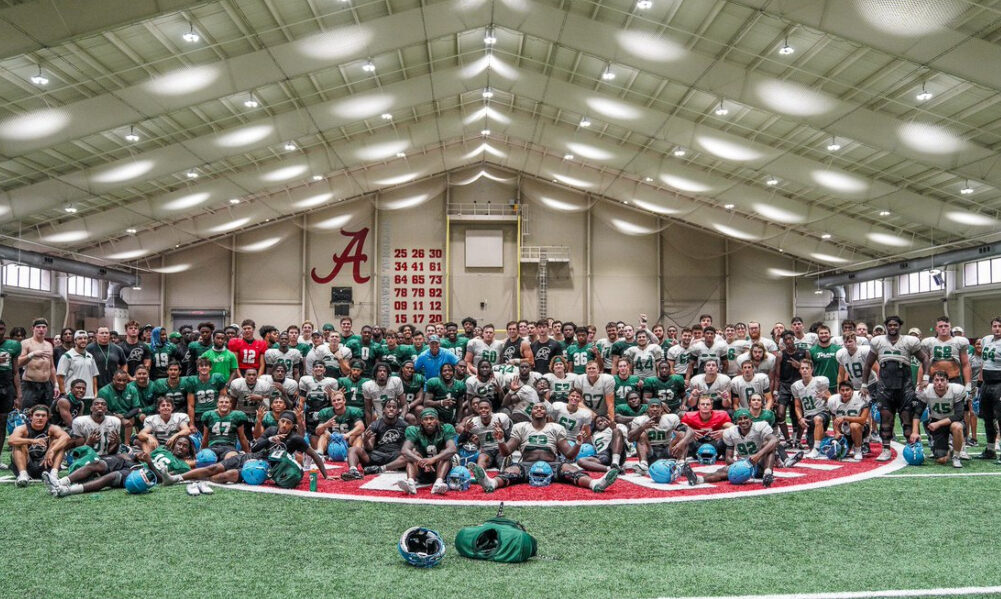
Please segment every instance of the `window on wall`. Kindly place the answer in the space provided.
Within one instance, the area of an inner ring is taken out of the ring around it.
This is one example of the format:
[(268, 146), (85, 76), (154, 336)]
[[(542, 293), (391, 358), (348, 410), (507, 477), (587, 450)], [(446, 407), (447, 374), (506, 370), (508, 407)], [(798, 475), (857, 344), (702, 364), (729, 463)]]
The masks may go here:
[(881, 279), (851, 284), (850, 289), (850, 299), (856, 302), (879, 298), (883, 297), (883, 284)]
[(992, 258), (966, 263), (964, 267), (964, 286), (975, 286), (1001, 283), (1001, 258)]
[(899, 295), (905, 295), (921, 293), (939, 290), (943, 289), (946, 273), (941, 271), (938, 275), (940, 283), (935, 280), (935, 277), (929, 269), (917, 272), (911, 273), (899, 276), (897, 290)]
[(74, 276), (70, 275), (67, 280), (67, 291), (69, 295), (81, 296), (91, 298), (100, 298), (99, 281), (93, 278), (80, 276)]
[(52, 289), (52, 275), (51, 271), (41, 269), (25, 265), (15, 264), (6, 264), (3, 268), (3, 284), (7, 286), (40, 291), (50, 292)]

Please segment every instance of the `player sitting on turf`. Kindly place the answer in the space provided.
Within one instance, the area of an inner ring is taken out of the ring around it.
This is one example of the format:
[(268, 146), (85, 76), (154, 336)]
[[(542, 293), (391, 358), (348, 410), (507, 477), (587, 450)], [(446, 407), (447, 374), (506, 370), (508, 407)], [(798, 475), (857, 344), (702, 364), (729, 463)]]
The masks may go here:
[(150, 467), (166, 486), (188, 481), (197, 481), (186, 489), (189, 495), (212, 494), (213, 490), (203, 481), (207, 480), (216, 483), (239, 483), (241, 469), (249, 460), (265, 460), (276, 450), (289, 453), (301, 452), (311, 458), (324, 479), (328, 479), (323, 460), (302, 437), (294, 432), (298, 417), (294, 412), (286, 411), (280, 415), (277, 427), (269, 427), (260, 438), (256, 440), (249, 453), (241, 454), (233, 453), (221, 461), (202, 468), (197, 468), (181, 474), (172, 474), (166, 471), (154, 460), (149, 463)]
[(59, 479), (57, 474), (43, 473), (43, 480), (50, 493), (55, 497), (63, 497), (77, 494), (95, 492), (108, 488), (123, 488), (125, 480), (131, 470), (139, 465), (137, 457), (125, 453), (108, 455), (87, 464), (74, 471), (65, 477)]
[[(908, 439), (910, 443), (920, 442), (920, 415), (928, 408), (928, 416), (925, 426), (933, 453), (937, 463), (944, 464), (948, 462), (951, 454), (952, 465), (956, 468), (962, 468), (961, 459), (969, 459), (964, 448), (963, 428), (966, 392), (962, 384), (949, 382), (949, 373), (944, 370), (935, 370), (932, 377), (932, 384), (916, 394), (916, 400), (914, 404), (912, 431)], [(948, 447), (950, 433), (952, 437), (952, 448)]]
[(774, 481), (773, 468), (775, 461), (778, 439), (770, 425), (763, 421), (753, 422), (749, 410), (739, 409), (734, 412), (736, 425), (726, 429), (722, 438), (726, 446), (725, 459), (727, 466), (705, 476), (696, 475), (687, 462), (682, 467), (682, 473), (691, 485), (707, 482), (719, 482), (727, 479), (729, 469), (736, 461), (748, 459), (755, 468), (755, 474), (761, 473), (764, 487), (769, 487)]
[(11, 450), (11, 465), (16, 477), (16, 486), (26, 488), (31, 478), (44, 477), (51, 469), (56, 475), (62, 462), (65, 450), (70, 443), (69, 435), (61, 428), (49, 422), (49, 408), (43, 404), (37, 404), (30, 409), (27, 422), (15, 428), (8, 440), (8, 444)]
[(642, 473), (646, 473), (650, 462), (662, 459), (683, 459), (689, 444), (695, 433), (689, 427), (681, 434), (675, 434), (681, 423), (681, 419), (675, 414), (665, 414), (663, 402), (657, 398), (652, 398), (647, 405), (648, 409), (646, 414), (635, 418), (632, 422), (628, 437), (629, 441), (636, 442), (639, 460), (638, 467)]
[(808, 459), (816, 459), (820, 457), (819, 448), (820, 442), (824, 437), (831, 418), (827, 410), (827, 400), (830, 396), (829, 387), (829, 378), (822, 376), (813, 376), (813, 363), (808, 359), (802, 359), (799, 368), (801, 380), (792, 383), (791, 392), (795, 402), (795, 409), (796, 417), (801, 428), (806, 431), (806, 442), (811, 451), (804, 457)]
[(364, 474), (376, 474), (389, 470), (399, 470), (404, 468), (406, 461), (401, 455), (407, 424), (400, 415), (401, 400), (391, 399), (383, 403), (383, 414), (362, 433), (362, 445), (349, 447), (347, 461), (349, 469), (340, 475), (342, 480), (354, 480), (362, 478), (362, 472), (358, 470), (359, 463), (364, 469)]
[[(764, 407), (765, 401), (761, 394), (755, 393), (748, 400), (748, 410), (751, 416), (752, 422), (766, 422), (774, 431), (775, 423), (775, 416), (772, 411)], [(794, 455), (789, 456), (785, 447), (780, 443), (776, 449), (776, 454), (778, 458), (775, 465), (778, 467), (791, 467), (803, 459), (805, 452), (799, 449)]]
[(55, 400), (52, 405), (52, 414), (51, 419), (52, 423), (67, 429), (72, 426), (73, 419), (87, 411), (92, 398), (86, 397), (87, 387), (86, 380), (77, 378), (69, 384), (69, 393)]
[(244, 450), (250, 446), (243, 428), (243, 424), (247, 419), (244, 412), (232, 410), (232, 399), (226, 395), (221, 395), (217, 401), (216, 409), (208, 412), (202, 416), (203, 430), (203, 447), (213, 451), (216, 455), (219, 461), (238, 454), (236, 443), (240, 442), (240, 448)]
[(589, 441), (595, 449), (596, 455), (577, 459), (577, 464), (585, 470), (593, 472), (606, 472), (610, 469), (622, 470), (621, 465), (625, 456), (625, 445), (622, 432), (618, 427), (612, 426), (607, 414), (595, 417), (594, 426)]
[[(476, 463), (483, 468), (502, 467), (506, 460), (499, 454), (498, 444), (506, 440), (512, 425), (510, 417), (506, 414), (493, 412), (491, 398), (483, 397), (474, 400), (473, 408), (476, 414), (463, 421), (457, 430), (461, 442), (467, 441), (477, 445), (479, 452)], [(499, 438), (495, 437), (495, 430), (499, 424), (505, 435)]]
[(446, 494), (448, 487), (444, 480), (451, 467), (451, 458), (457, 452), (455, 427), (450, 424), (439, 422), (438, 410), (429, 406), (420, 412), (420, 424), (409, 426), (405, 432), (406, 439), (401, 450), (402, 455), (406, 462), (407, 478), (397, 483), (403, 492), (413, 495), (417, 493), (417, 483), (426, 484), (433, 481), (431, 494)]
[(364, 413), (361, 408), (347, 406), (344, 393), (340, 390), (330, 392), (330, 399), (331, 407), (322, 409), (318, 414), (319, 425), (315, 428), (315, 435), (319, 437), (316, 444), (319, 454), (325, 454), (330, 441), (331, 433), (336, 432), (342, 434), (348, 447), (361, 447), (363, 443), (362, 436), (365, 430), (364, 419)]
[(566, 402), (554, 402), (549, 409), (550, 419), (566, 428), (568, 437), (575, 437), (582, 433), (585, 437), (589, 437), (594, 416), (594, 412), (582, 405), (582, 392), (578, 389), (571, 389)]
[(615, 405), (615, 420), (616, 424), (626, 427), (626, 430), (636, 418), (647, 413), (648, 406), (642, 402), (640, 392), (634, 390), (627, 394), (625, 403)]
[(96, 397), (92, 402), (89, 415), (76, 416), (73, 421), (70, 434), (72, 438), (71, 445), (77, 447), (88, 444), (99, 456), (111, 455), (119, 452), (121, 421), (116, 417), (107, 415), (108, 406), (106, 400), (102, 397)]
[(708, 393), (697, 398), (697, 410), (687, 412), (681, 417), (681, 422), (695, 433), (690, 439), (689, 454), (694, 457), (699, 446), (706, 443), (712, 444), (716, 449), (717, 455), (721, 455), (725, 447), (722, 439), (725, 429), (734, 426), (726, 411), (713, 409), (713, 399)]
[(857, 462), (862, 460), (862, 444), (870, 435), (869, 415), (870, 409), (868, 400), (862, 396), (860, 392), (854, 390), (851, 381), (843, 380), (838, 387), (838, 396), (828, 399), (828, 411), (834, 416), (833, 425), (835, 440), (839, 440), (843, 436), (847, 436), (851, 441), (853, 455), (851, 461)]
[(164, 396), (157, 401), (157, 413), (149, 416), (144, 420), (142, 429), (138, 434), (138, 443), (142, 451), (149, 453), (162, 445), (169, 445), (182, 436), (186, 436), (193, 432), (189, 425), (189, 420), (187, 414), (183, 412), (174, 412), (174, 402), (169, 398)]
[[(568, 442), (566, 429), (561, 425), (547, 421), (547, 410), (545, 404), (540, 403), (531, 406), (531, 421), (514, 424), (510, 439), (498, 445), (500, 454), (505, 457), (517, 450), (521, 452), (522, 460), (506, 469), (495, 478), (488, 477), (484, 469), (478, 465), (473, 466), (474, 477), (487, 493), (503, 487), (529, 482), (529, 470), (539, 461), (548, 463), (557, 481), (602, 492), (615, 481), (619, 473), (619, 469), (609, 469), (603, 477), (593, 480), (578, 466), (572, 463), (579, 451), (580, 443), (571, 447)], [(498, 425), (495, 429), (495, 437), (502, 437), (503, 431)], [(557, 452), (566, 458), (566, 462), (557, 462)]]

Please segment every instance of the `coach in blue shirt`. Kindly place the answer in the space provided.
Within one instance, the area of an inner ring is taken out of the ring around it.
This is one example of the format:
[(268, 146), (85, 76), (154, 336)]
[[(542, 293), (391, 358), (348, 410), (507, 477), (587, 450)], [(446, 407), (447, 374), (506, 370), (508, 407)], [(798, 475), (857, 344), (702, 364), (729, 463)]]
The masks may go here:
[(455, 365), (459, 359), (451, 352), (441, 352), (440, 339), (438, 335), (431, 335), (428, 340), (428, 349), (421, 353), (416, 360), (414, 366), (416, 372), (420, 373), (428, 380), (439, 375), (442, 365), (447, 364)]

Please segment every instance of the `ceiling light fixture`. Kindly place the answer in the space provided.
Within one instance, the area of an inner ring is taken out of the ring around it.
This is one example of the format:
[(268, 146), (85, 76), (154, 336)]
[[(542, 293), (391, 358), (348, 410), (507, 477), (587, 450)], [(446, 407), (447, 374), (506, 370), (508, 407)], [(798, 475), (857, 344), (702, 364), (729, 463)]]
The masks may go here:
[(38, 86), (44, 86), (49, 83), (49, 79), (43, 75), (40, 64), (38, 68), (38, 73), (30, 77), (30, 81), (34, 84)]
[(640, 10), (647, 10), (651, 8), (653, 4), (652, 0), (638, 0), (636, 4), (636, 8)]
[(127, 234), (133, 235), (137, 233), (137, 229), (133, 228), (127, 228), (126, 231)]
[(840, 143), (839, 144), (834, 136), (831, 140), (827, 146), (827, 150), (833, 152), (839, 151), (843, 147)]
[(601, 79), (605, 81), (610, 81), (615, 79), (616, 75), (611, 69), (611, 65), (609, 64), (605, 66), (605, 67), (601, 75)]
[(734, 210), (735, 206), (735, 205), (731, 203), (728, 203), (724, 205), (724, 209), (730, 211), (730, 210)]
[(766, 185), (770, 186), (774, 186), (778, 185), (779, 181), (779, 179), (773, 176), (768, 176), (765, 181)]
[(592, 123), (586, 115), (581, 118), (579, 125), (582, 127), (590, 127)]
[(967, 180), (964, 187), (959, 191), (963, 195), (969, 195), (973, 194), (975, 190), (970, 185), (969, 181)]
[(382, 113), (380, 117), (384, 120), (392, 120), (393, 117), (391, 113)]
[(285, 151), (295, 151), (297, 148), (297, 146), (294, 142), (290, 141), (285, 143), (283, 147)]
[(729, 112), (727, 108), (726, 108), (722, 99), (720, 99), (718, 105), (714, 111), (714, 114), (718, 116), (726, 116)]
[(572, 160), (574, 159), (574, 155), (570, 153), (566, 153), (563, 157), (564, 160)]
[(490, 135), (491, 131), (489, 131), (491, 130), (486, 128), (481, 130), (481, 135), (486, 136)]
[(816, 289), (814, 292), (815, 295), (821, 295), (823, 292), (823, 290), (821, 289)]
[(228, 200), (229, 204), (234, 205), (238, 204), (242, 201), (238, 198), (232, 198)]
[(888, 216), (892, 213), (890, 211), (886, 210), (882, 210), (879, 212), (879, 216), (884, 217)]
[(644, 180), (645, 182), (650, 183), (654, 181), (654, 180), (652, 177), (648, 176), (644, 178)]
[(926, 83), (922, 83), (922, 90), (916, 95), (916, 99), (920, 102), (923, 102), (932, 99), (935, 95), (931, 92), (927, 91), (926, 87)]
[(196, 170), (192, 169), (186, 172), (186, 174), (187, 178), (192, 179), (198, 178), (199, 174)]
[(129, 133), (125, 135), (125, 140), (132, 143), (138, 142), (140, 139), (139, 135), (136, 134), (134, 130), (134, 126), (130, 126), (130, 130)]
[(676, 157), (682, 157), (686, 156), (687, 152), (686, 148), (682, 147), (678, 147), (673, 150), (673, 155)]
[(65, 212), (70, 214), (74, 214), (78, 212), (77, 208), (71, 205), (68, 205), (63, 208)]
[(323, 176), (319, 174), (316, 174), (312, 176), (312, 180), (315, 181), (319, 181), (323, 180)]
[(253, 109), (259, 107), (259, 103), (254, 96), (251, 92), (243, 103), (245, 107)]
[(827, 233), (825, 233), (821, 235), (821, 238), (825, 240), (829, 239), (832, 237), (831, 234)]
[(397, 158), (404, 158), (406, 157), (406, 153), (401, 151), (402, 152), (398, 152), (395, 154)]
[(489, 46), (494, 45), (497, 41), (493, 25), (487, 28), (484, 38), (484, 44)]
[(184, 33), (182, 36), (183, 40), (188, 43), (195, 43), (200, 40), (200, 36), (195, 32), (194, 33), (193, 24), (190, 24), (189, 32)]
[(364, 71), (370, 73), (374, 72), (376, 69), (374, 62), (370, 59), (363, 64), (362, 69)]
[(482, 97), (488, 99), (493, 97), (494, 93), (490, 87), (484, 89), (482, 93)]
[(779, 54), (785, 56), (791, 55), (795, 52), (794, 48), (789, 45), (787, 38), (784, 41), (783, 45), (778, 51)]

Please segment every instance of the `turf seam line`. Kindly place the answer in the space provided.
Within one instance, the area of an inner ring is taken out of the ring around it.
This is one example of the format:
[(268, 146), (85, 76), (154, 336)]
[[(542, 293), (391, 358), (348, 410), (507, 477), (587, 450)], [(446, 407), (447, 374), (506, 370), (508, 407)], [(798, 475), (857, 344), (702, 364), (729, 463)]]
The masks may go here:
[(780, 594), (704, 596), (696, 597), (662, 597), (657, 599), (856, 599), (910, 597), (941, 596), (986, 595), (1001, 595), (1001, 586), (987, 586), (983, 587), (964, 587), (929, 589), (864, 591)]

